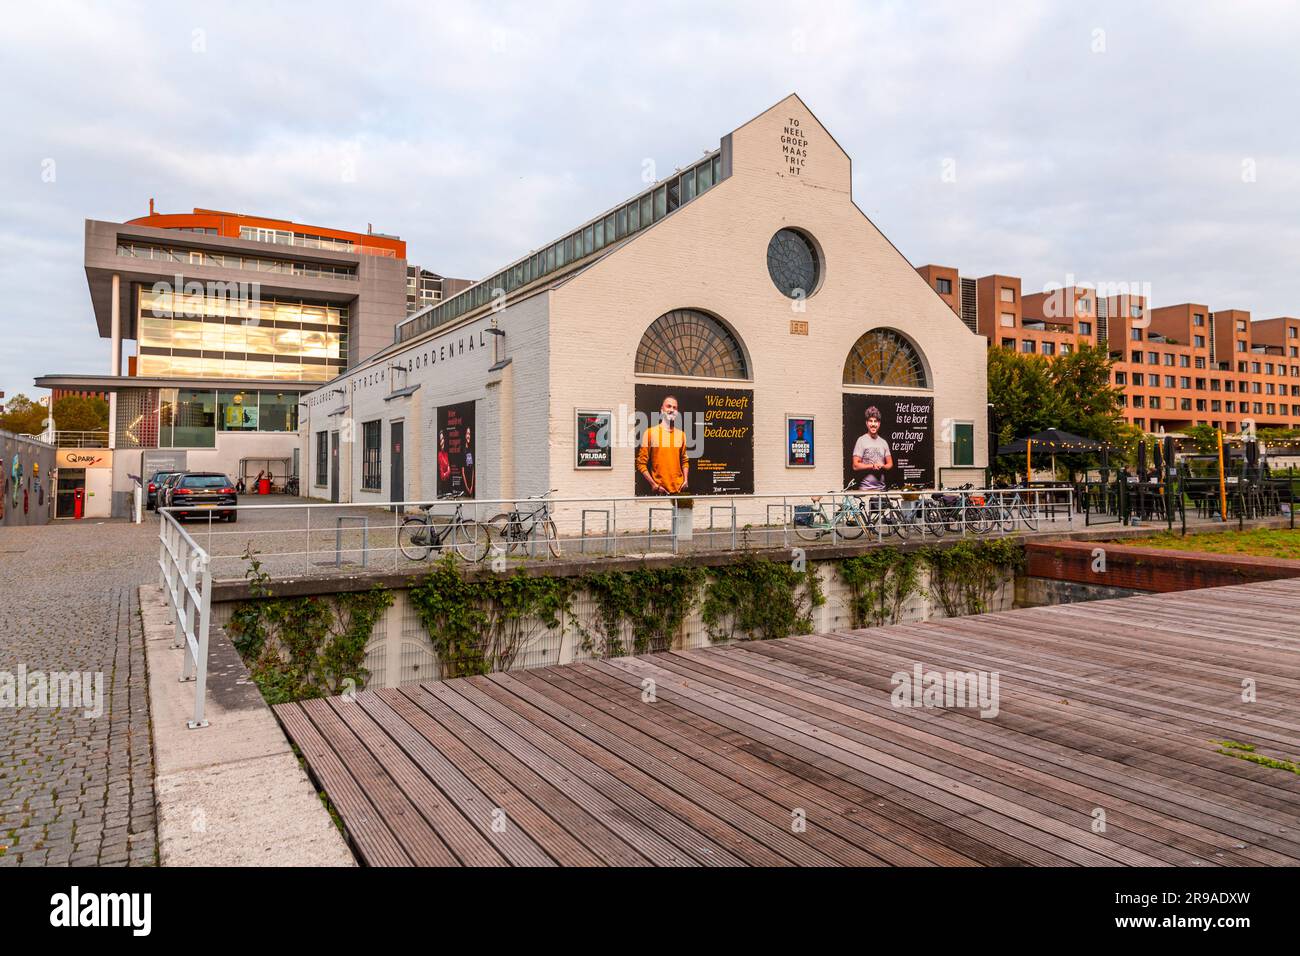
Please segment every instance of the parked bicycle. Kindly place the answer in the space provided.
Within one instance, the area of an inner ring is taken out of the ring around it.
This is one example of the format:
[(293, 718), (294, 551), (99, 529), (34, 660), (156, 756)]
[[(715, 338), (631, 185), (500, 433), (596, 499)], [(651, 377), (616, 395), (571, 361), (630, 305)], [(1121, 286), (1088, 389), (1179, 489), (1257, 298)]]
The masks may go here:
[(906, 501), (901, 495), (882, 492), (873, 492), (865, 500), (864, 514), (866, 530), (882, 539), (891, 535), (905, 541), (915, 529), (924, 532), (921, 522), (922, 503), (918, 500)]
[(528, 504), (522, 510), (517, 502), (512, 511), (500, 513), (492, 517), (487, 523), (496, 539), (507, 554), (525, 551), (533, 535), (539, 533), (546, 539), (547, 546), (554, 557), (561, 557), (562, 551), (556, 526), (551, 516), (548, 497), (559, 489), (551, 489), (544, 494), (531, 496), (527, 500)]
[[(454, 512), (444, 521), (435, 522), (431, 503), (418, 506), (425, 514), (407, 517), (399, 529), (399, 548), (409, 560), (418, 561), (427, 559), (433, 551), (441, 551), (449, 543), (456, 554), (464, 560), (476, 563), (482, 561), (488, 553), (491, 545), (491, 532), (490, 527), (465, 516), (463, 503), (457, 503)], [(441, 500), (455, 500), (463, 498), (462, 492), (442, 496)]]
[(971, 525), (973, 531), (978, 534), (984, 534), (1001, 529), (1008, 533), (1014, 532), (1020, 524), (1030, 530), (1038, 530), (1038, 516), (1032, 504), (1021, 497), (1020, 491), (996, 491), (988, 495), (983, 506), (977, 510)]
[(801, 539), (814, 542), (827, 535), (832, 535), (848, 540), (853, 540), (862, 536), (868, 524), (861, 497), (852, 493), (852, 482), (843, 489), (840, 499), (823, 503), (824, 495), (811, 496), (812, 505), (795, 509), (794, 530)]
[(284, 494), (292, 496), (299, 496), (299, 477), (296, 475), (291, 475), (286, 481), (284, 488)]

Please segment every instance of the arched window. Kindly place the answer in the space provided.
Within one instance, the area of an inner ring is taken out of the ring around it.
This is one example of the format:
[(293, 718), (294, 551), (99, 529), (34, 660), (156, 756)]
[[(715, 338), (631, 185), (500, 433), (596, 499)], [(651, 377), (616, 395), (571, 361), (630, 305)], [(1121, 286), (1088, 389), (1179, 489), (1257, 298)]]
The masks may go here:
[(859, 338), (850, 351), (845, 363), (843, 381), (845, 385), (883, 386), (912, 388), (928, 388), (929, 384), (920, 354), (910, 342), (894, 330), (881, 328), (869, 331)]
[(668, 312), (654, 321), (643, 335), (637, 351), (635, 369), (636, 373), (718, 378), (748, 379), (748, 370), (743, 350), (736, 338), (719, 320), (698, 310), (682, 309)]

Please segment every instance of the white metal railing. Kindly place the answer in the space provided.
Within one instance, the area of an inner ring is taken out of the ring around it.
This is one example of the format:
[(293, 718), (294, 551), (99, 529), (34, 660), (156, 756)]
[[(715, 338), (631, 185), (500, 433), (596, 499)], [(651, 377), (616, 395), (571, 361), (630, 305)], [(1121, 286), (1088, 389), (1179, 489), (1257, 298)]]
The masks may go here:
[[(830, 545), (903, 542), (950, 537), (1002, 536), (1049, 527), (1073, 526), (1076, 511), (1072, 487), (906, 491), (843, 491), (742, 496), (559, 498), (542, 498), (291, 504), (247, 504), (196, 512), (207, 520), (193, 531), (210, 567), (222, 580), (243, 578), (250, 548), (269, 574), (281, 578), (345, 573), (417, 570), (422, 562), (449, 553), (502, 570), (530, 561), (564, 558), (639, 557), (709, 550), (733, 551)], [(218, 520), (233, 512), (239, 524), (226, 524)]]
[(159, 562), (162, 587), (171, 605), (175, 618), (175, 647), (185, 649), (181, 682), (195, 681), (194, 717), (186, 723), (190, 729), (206, 727), (205, 702), (212, 585), (209, 555), (165, 508), (160, 514), (160, 541)]
[(82, 431), (68, 430), (55, 430), (53, 434), (53, 442), (57, 447), (74, 448), (107, 448), (109, 434), (107, 430)]

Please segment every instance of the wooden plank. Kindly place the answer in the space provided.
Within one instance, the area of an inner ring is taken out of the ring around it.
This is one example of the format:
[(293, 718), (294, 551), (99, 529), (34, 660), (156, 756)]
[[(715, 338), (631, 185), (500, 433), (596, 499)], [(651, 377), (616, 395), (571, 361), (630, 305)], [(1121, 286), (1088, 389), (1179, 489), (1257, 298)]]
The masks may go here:
[(807, 866), (843, 865), (858, 866), (881, 866), (884, 861), (819, 829), (811, 834), (793, 832), (791, 810), (745, 788), (702, 763), (681, 760), (680, 753), (639, 732), (544, 681), (529, 681), (527, 671), (514, 675), (496, 675), (494, 682), (552, 715), (592, 741), (656, 777), (715, 816), (744, 832), (783, 862)]
[(551, 736), (598, 765), (603, 766), (634, 789), (678, 817), (687, 825), (732, 851), (747, 864), (766, 866), (827, 866), (836, 861), (797, 840), (786, 830), (772, 826), (680, 770), (576, 715), (566, 707), (503, 674), (469, 682), (490, 699), (511, 708)]
[[(1239, 843), (1241, 838), (1268, 844), (1280, 842), (1279, 851), (1285, 846), (1285, 838), (1263, 833), (1253, 828), (1236, 830), (1233, 838), (1213, 837), (1226, 826), (1221, 818), (1215, 815), (1223, 798), (1206, 803), (1185, 797), (1186, 784), (1153, 777), (1158, 783), (1150, 785), (1139, 779), (1124, 762), (1100, 759), (1079, 751), (1037, 741), (1033, 734), (1043, 730), (1032, 728), (1009, 734), (989, 721), (963, 721), (952, 712), (921, 709), (912, 713), (913, 720), (940, 737), (966, 743), (1028, 767), (1052, 769), (1040, 771), (1054, 775), (1067, 787), (1080, 785), (1132, 802), (1135, 807), (1158, 806), (1174, 818), (1188, 820), (1199, 829), (1182, 832), (1204, 836), (1221, 849), (1224, 842)], [(777, 673), (784, 674), (783, 662), (790, 661), (797, 667), (802, 659), (786, 642), (765, 642), (745, 645), (748, 658), (767, 661)], [(837, 667), (824, 656), (817, 661), (817, 675), (809, 680), (824, 687), (829, 679), (836, 679), (838, 687), (867, 684), (860, 674), (847, 667)], [(1277, 863), (1277, 854), (1262, 850), (1257, 862)], [(1009, 711), (1004, 707), (996, 724), (1008, 725)], [(876, 693), (886, 700), (890, 688), (883, 684)], [(1254, 850), (1246, 849), (1242, 854), (1254, 858)]]
[(422, 866), (459, 866), (459, 860), (441, 840), (384, 767), (379, 764), (336, 713), (327, 700), (320, 699), (301, 702), (302, 709), (332, 746), (415, 865)]
[(365, 863), (372, 865), (395, 866), (411, 866), (413, 861), (366, 796), (363, 788), (307, 716), (299, 703), (276, 706), (275, 711), (291, 741), (296, 746), (343, 821), (345, 833)]
[(502, 799), (501, 807), (507, 810), (509, 821), (524, 828), (536, 838), (543, 839), (545, 818), (553, 819), (578, 845), (577, 850), (570, 847), (568, 853), (583, 852), (602, 863), (614, 866), (649, 866), (649, 860), (586, 809), (579, 793), (578, 800), (564, 789), (565, 775), (539, 773), (508, 749), (417, 686), (391, 691), (405, 700), (406, 705), (414, 706), (437, 722), (440, 732), (451, 737), (445, 744), (447, 752), (457, 756), (459, 766), (473, 779), (478, 780), (486, 770), (493, 769), (527, 800)]
[[(711, 682), (716, 689), (709, 695), (712, 700), (751, 720), (787, 729), (815, 741), (815, 747), (825, 747), (837, 760), (900, 780), (905, 789), (920, 786), (933, 788), (968, 805), (967, 812), (1014, 837), (1079, 864), (1126, 863), (1130, 865), (1158, 865), (1161, 861), (1150, 855), (1122, 848), (1090, 832), (1090, 820), (1082, 819), (1075, 824), (1068, 824), (1000, 797), (985, 784), (971, 785), (945, 775), (935, 768), (891, 755), (861, 739), (848, 728), (821, 726), (796, 713), (794, 708), (774, 706), (750, 699), (733, 686), (727, 689), (721, 680)], [(671, 686), (682, 687), (681, 679), (698, 680), (698, 675), (683, 668), (674, 655), (658, 655), (638, 661), (660, 675), (676, 675)]]
[[(710, 659), (710, 665), (728, 671), (733, 664), (776, 682), (789, 682), (792, 691), (819, 708), (838, 709), (837, 704), (863, 708), (861, 720), (877, 729), (876, 738), (886, 742), (892, 736), (960, 770), (966, 767), (1014, 789), (1025, 788), (1088, 815), (1099, 806), (1106, 810), (1111, 839), (1128, 828), (1157, 844), (1143, 843), (1144, 850), (1161, 856), (1165, 844), (1212, 862), (1237, 862), (1241, 865), (1259, 864), (1286, 865), (1288, 858), (1275, 852), (1250, 847), (1237, 851), (1245, 834), (1228, 837), (1211, 828), (1184, 822), (1181, 808), (1158, 803), (1159, 812), (1149, 809), (1142, 796), (1106, 779), (1085, 777), (1057, 764), (1049, 771), (1039, 769), (1043, 762), (1001, 747), (994, 736), (979, 733), (984, 722), (973, 716), (957, 725), (926, 709), (914, 710), (892, 722), (884, 717), (893, 711), (884, 692), (875, 701), (865, 694), (853, 692), (848, 681), (832, 682), (809, 675), (801, 679), (796, 666), (785, 667), (780, 658), (766, 656), (772, 641), (745, 646), (746, 654), (729, 656), (722, 664)], [(1207, 824), (1215, 821), (1190, 812), (1185, 814)], [(827, 671), (825, 660), (817, 661), (819, 670)], [(805, 695), (802, 688), (817, 689)], [(1170, 862), (1181, 861), (1171, 855)]]
[[(455, 686), (437, 685), (429, 690), (446, 694), (445, 700), (457, 696), (469, 706), (463, 712), (477, 714), (508, 728), (551, 760), (573, 773), (629, 820), (636, 820), (640, 837), (651, 849), (657, 844), (666, 849), (665, 864), (676, 864), (682, 853), (704, 866), (738, 866), (744, 861), (699, 828), (705, 821), (697, 819), (688, 823), (658, 801), (653, 800), (619, 777), (627, 769), (613, 755), (593, 748), (586, 754), (574, 749), (569, 743), (554, 736), (555, 725), (540, 726), (513, 708), (504, 707), (483, 693), (472, 678), (456, 682)], [(666, 792), (655, 789), (660, 801), (666, 800)], [(648, 778), (639, 778), (638, 783), (648, 786)], [(675, 804), (672, 809), (685, 809)]]
[[(1223, 758), (1213, 753), (1211, 733), (1189, 734), (1190, 727), (1179, 731), (1163, 719), (1164, 706), (1157, 706), (1153, 715), (1145, 704), (1116, 695), (1097, 695), (1093, 685), (1072, 685), (1060, 671), (1041, 678), (1033, 666), (1009, 658), (987, 659), (967, 656), (950, 657), (947, 645), (960, 642), (944, 631), (944, 646), (935, 645), (929, 633), (916, 634), (908, 624), (886, 635), (870, 632), (810, 636), (798, 640), (819, 652), (841, 654), (845, 659), (868, 662), (883, 673), (898, 670), (910, 671), (914, 663), (921, 660), (927, 668), (942, 670), (999, 670), (1005, 697), (1019, 701), (1037, 701), (1049, 710), (1036, 711), (1036, 716), (1054, 726), (1063, 726), (1063, 721), (1090, 722), (1075, 729), (1078, 750), (1085, 746), (1104, 756), (1104, 738), (1094, 731), (1093, 722), (1110, 722), (1130, 735), (1138, 729), (1185, 748), (1180, 757), (1191, 765), (1179, 768), (1189, 782), (1195, 777), (1190, 767), (1202, 763), (1237, 776), (1266, 783), (1273, 788), (1295, 790), (1296, 782), (1281, 775), (1259, 774), (1264, 768), (1222, 764)], [(1284, 826), (1294, 807), (1294, 797), (1252, 791), (1258, 814)], [(1129, 768), (1154, 769), (1151, 753), (1126, 748), (1116, 754)], [(1216, 775), (1209, 777), (1210, 784), (1226, 785), (1226, 778)], [(1226, 736), (1233, 737), (1242, 725), (1235, 725)], [(1033, 734), (1037, 731), (1020, 728), (1021, 732)]]
[(460, 863), (470, 866), (504, 866), (508, 861), (480, 829), (483, 820), (490, 821), (490, 813), (477, 824), (462, 812), (448, 796), (435, 786), (427, 775), (387, 733), (375, 720), (370, 711), (351, 700), (335, 697), (326, 701), (340, 720), (349, 727), (374, 760), (393, 781)]
[[(906, 822), (877, 813), (871, 800), (851, 801), (835, 790), (811, 783), (729, 742), (723, 728), (716, 727), (665, 700), (633, 710), (639, 702), (639, 692), (588, 666), (551, 667), (522, 673), (517, 677), (529, 683), (547, 683), (588, 704), (592, 713), (600, 713), (710, 769), (749, 788), (750, 792), (789, 813), (789, 808), (805, 808), (809, 827), (817, 826), (893, 865), (977, 866), (975, 858), (964, 855), (918, 829), (907, 829)], [(998, 862), (1013, 865), (1017, 860), (1008, 856)], [(914, 853), (907, 845), (920, 846)], [(981, 852), (992, 848), (979, 845)], [(839, 783), (839, 789), (853, 790)]]
[[(277, 716), (328, 794), (363, 862), (382, 865), (1114, 865), (1295, 865), (1300, 863), (1300, 778), (1216, 753), (1213, 739), (1245, 739), (1270, 755), (1295, 757), (1300, 748), (1300, 614), (1300, 580), (1285, 580), (790, 638), (456, 680), (277, 707)], [(892, 707), (892, 675), (920, 661), (926, 670), (999, 672), (1001, 710), (990, 720), (960, 709)], [(1259, 699), (1248, 705), (1239, 701), (1242, 676), (1256, 679)], [(1108, 814), (1105, 834), (1092, 833), (1092, 812), (1100, 806)], [(655, 680), (656, 700), (640, 699), (646, 678)]]
[(950, 794), (946, 788), (912, 780), (875, 762), (818, 740), (817, 735), (786, 727), (779, 721), (756, 719), (712, 695), (703, 695), (673, 680), (671, 674), (646, 663), (646, 659), (613, 659), (592, 665), (623, 672), (637, 683), (649, 675), (657, 678), (661, 699), (666, 696), (755, 742), (745, 745), (771, 762), (776, 762), (797, 773), (806, 773), (809, 763), (819, 772), (848, 780), (872, 794), (878, 809), (897, 803), (948, 828), (968, 835), (1020, 860), (1035, 865), (1066, 865), (1068, 859), (989, 823), (978, 804)]
[[(509, 819), (526, 822), (524, 826), (505, 827), (507, 834), (516, 831), (537, 843), (550, 859), (564, 866), (596, 866), (605, 862), (546, 814), (546, 806), (553, 802), (558, 808), (555, 817), (564, 817), (564, 809), (572, 809), (572, 804), (549, 785), (530, 788), (526, 782), (517, 787), (511, 775), (513, 769), (512, 760), (507, 754), (480, 756), (395, 688), (374, 692), (373, 699), (386, 706), (417, 735), (445, 757), (465, 779), (484, 794), (491, 804), (491, 810), (503, 809)], [(575, 816), (575, 826), (581, 826), (581, 819)], [(530, 800), (529, 790), (537, 798)], [(373, 695), (356, 695), (358, 699)]]
[[(1016, 671), (1003, 672), (1003, 683), (1012, 693), (1003, 697), (1017, 702), (1020, 710), (1031, 711), (1033, 700), (1038, 702), (1029, 725), (1016, 725), (1016, 708), (1005, 709), (996, 722), (1014, 727), (1023, 742), (1036, 737), (1061, 741), (1055, 752), (1069, 760), (1101, 769), (1107, 759), (1119, 762), (1138, 788), (1167, 786), (1166, 776), (1175, 770), (1180, 776), (1179, 788), (1192, 800), (1199, 797), (1209, 801), (1212, 807), (1201, 807), (1239, 824), (1252, 826), (1278, 837), (1293, 815), (1294, 798), (1272, 794), (1271, 790), (1247, 790), (1249, 809), (1232, 812), (1221, 807), (1224, 794), (1231, 785), (1233, 797), (1242, 797), (1231, 779), (1232, 774), (1248, 778), (1263, 767), (1248, 771), (1235, 767), (1236, 761), (1212, 753), (1207, 737), (1166, 737), (1184, 748), (1185, 766), (1174, 760), (1154, 760), (1149, 750), (1102, 746), (1105, 742), (1096, 729), (1109, 719), (1124, 727), (1130, 741), (1135, 733), (1167, 734), (1162, 725), (1139, 713), (1117, 714), (1089, 701), (1086, 694), (1076, 697), (1045, 696), (1050, 687), (1026, 687), (1018, 685)], [(869, 637), (859, 634), (807, 638), (821, 650), (824, 643), (842, 653), (847, 661), (876, 661), (879, 653), (893, 654), (895, 645), (908, 643), (896, 637), (891, 641), (870, 637), (883, 642), (871, 647), (861, 646)], [(887, 663), (907, 671), (913, 660), (924, 660), (928, 666), (943, 669), (970, 669), (969, 659), (945, 660), (943, 648), (932, 646), (912, 646), (918, 657), (905, 656)], [(1220, 762), (1223, 773), (1201, 774), (1192, 768), (1197, 761)], [(1045, 695), (1035, 696), (1040, 688)]]
[(376, 694), (358, 694), (354, 702), (402, 748), (464, 817), (475, 825), (479, 831), (510, 864), (525, 866), (555, 866), (555, 861), (520, 827), (492, 828), (493, 812), (500, 806), (493, 797), (478, 788), (446, 755), (423, 736), (387, 702)]

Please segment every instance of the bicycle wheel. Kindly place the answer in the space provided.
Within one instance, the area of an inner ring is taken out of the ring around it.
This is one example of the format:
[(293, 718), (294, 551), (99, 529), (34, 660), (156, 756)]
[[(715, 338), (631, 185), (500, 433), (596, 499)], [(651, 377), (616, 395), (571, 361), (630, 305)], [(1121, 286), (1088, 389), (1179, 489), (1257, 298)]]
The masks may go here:
[(508, 513), (499, 513), (493, 517), (486, 523), (490, 529), (491, 535), (506, 554), (514, 553), (517, 549), (522, 550), (524, 541), (520, 525)]
[(794, 524), (794, 529), (797, 536), (806, 541), (816, 541), (826, 534), (828, 522), (822, 508), (818, 506), (815, 510), (809, 513), (807, 525)]
[(972, 533), (979, 536), (989, 533), (992, 526), (984, 506), (966, 506), (964, 513), (964, 526)]
[(938, 538), (943, 536), (947, 529), (944, 512), (940, 507), (919, 511), (919, 525), (923, 535), (928, 532)]
[(431, 551), (432, 543), (432, 531), (425, 519), (417, 517), (411, 517), (406, 519), (400, 527), (398, 537), (399, 548), (406, 557), (413, 561), (425, 560)]
[(562, 548), (559, 539), (558, 532), (553, 519), (547, 517), (542, 523), (541, 527), (547, 542), (550, 551), (553, 557), (559, 558), (562, 554)]
[(1038, 516), (1029, 508), (1022, 506), (1019, 510), (1019, 518), (1029, 530), (1038, 530)]
[(898, 509), (891, 509), (883, 518), (887, 533), (893, 534), (901, 540), (906, 540), (911, 535), (912, 527), (906, 515)]
[(465, 561), (475, 563), (481, 562), (489, 553), (491, 542), (491, 532), (488, 526), (469, 521), (456, 524), (452, 530), (452, 543), (457, 555)]

